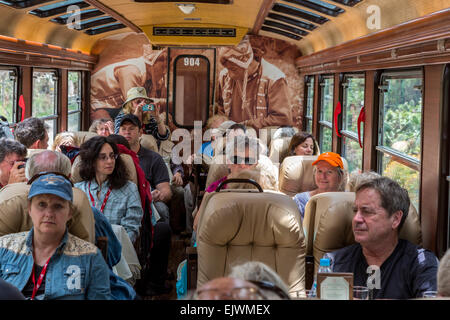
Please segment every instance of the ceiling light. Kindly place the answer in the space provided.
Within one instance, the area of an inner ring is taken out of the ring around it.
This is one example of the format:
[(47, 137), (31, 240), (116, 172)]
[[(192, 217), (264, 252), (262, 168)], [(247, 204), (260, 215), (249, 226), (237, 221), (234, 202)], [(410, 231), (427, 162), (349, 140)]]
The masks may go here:
[(176, 4), (181, 11), (185, 14), (190, 14), (196, 9), (195, 4)]

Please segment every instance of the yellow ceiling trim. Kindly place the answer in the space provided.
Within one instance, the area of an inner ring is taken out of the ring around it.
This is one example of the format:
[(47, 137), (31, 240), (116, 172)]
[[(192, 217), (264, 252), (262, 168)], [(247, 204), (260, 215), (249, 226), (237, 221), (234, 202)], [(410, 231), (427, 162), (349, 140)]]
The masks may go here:
[[(215, 24), (182, 23), (184, 24), (163, 24), (139, 26), (141, 28), (148, 38), (151, 44), (165, 46), (173, 45), (184, 46), (218, 46), (235, 45), (239, 44), (243, 37), (248, 33), (249, 29), (245, 27)], [(190, 28), (188, 27), (199, 28), (235, 28), (236, 32), (235, 37), (225, 37), (203, 36), (153, 36), (153, 27), (183, 27)]]

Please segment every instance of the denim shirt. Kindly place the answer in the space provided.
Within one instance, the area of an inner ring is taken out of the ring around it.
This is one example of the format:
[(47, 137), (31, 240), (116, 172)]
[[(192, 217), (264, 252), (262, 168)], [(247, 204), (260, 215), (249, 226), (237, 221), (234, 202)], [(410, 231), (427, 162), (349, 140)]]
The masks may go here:
[[(136, 185), (133, 182), (127, 181), (126, 184), (119, 189), (112, 189), (105, 206), (103, 213), (111, 224), (117, 224), (123, 226), (133, 244), (135, 242), (139, 234), (143, 213), (139, 192)], [(95, 202), (94, 206), (98, 209), (100, 209), (103, 203), (109, 188), (109, 182), (105, 181), (102, 185), (99, 198), (97, 195), (99, 187), (95, 179), (90, 180), (92, 181), (84, 181), (76, 183), (74, 186), (84, 191), (90, 201), (89, 188), (90, 183), (90, 192)]]
[[(107, 300), (111, 299), (109, 272), (108, 267), (98, 248), (92, 244), (70, 234), (66, 231), (64, 237), (50, 260), (45, 277), (45, 291), (42, 299)], [(10, 234), (0, 237), (0, 277), (22, 291), (30, 278), (34, 265), (32, 241), (34, 229), (33, 228), (28, 232)]]

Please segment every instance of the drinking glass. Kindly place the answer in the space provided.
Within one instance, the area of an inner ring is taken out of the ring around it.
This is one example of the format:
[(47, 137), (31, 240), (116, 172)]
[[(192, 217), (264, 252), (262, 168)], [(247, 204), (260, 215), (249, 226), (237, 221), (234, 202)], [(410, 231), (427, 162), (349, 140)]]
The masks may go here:
[(369, 298), (369, 290), (367, 287), (363, 286), (354, 286), (353, 289), (353, 300), (368, 300)]
[(437, 295), (437, 291), (425, 291), (422, 296), (424, 298), (435, 298)]

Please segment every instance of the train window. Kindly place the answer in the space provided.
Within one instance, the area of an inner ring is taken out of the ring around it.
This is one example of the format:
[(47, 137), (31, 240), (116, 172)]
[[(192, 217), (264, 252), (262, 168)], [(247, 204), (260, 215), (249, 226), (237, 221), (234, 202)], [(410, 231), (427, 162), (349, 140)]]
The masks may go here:
[(306, 100), (305, 117), (305, 122), (304, 126), (305, 132), (309, 132), (310, 134), (312, 131), (312, 120), (313, 122), (312, 116), (313, 112), (314, 94), (314, 76), (309, 76), (311, 77), (307, 77), (306, 84)]
[(332, 129), (333, 111), (334, 89), (334, 78), (332, 74), (328, 76), (323, 76), (320, 85), (321, 86), (320, 93), (320, 107), (319, 130), (319, 146), (321, 152), (327, 152), (332, 151)]
[(69, 71), (68, 74), (68, 131), (79, 131), (81, 128), (81, 111), (82, 113), (81, 98), (81, 71)]
[[(357, 171), (361, 171), (362, 167), (362, 149), (359, 144), (358, 133), (358, 119), (361, 109), (364, 104), (364, 89), (365, 79), (364, 74), (354, 74), (350, 75), (345, 75), (342, 83), (343, 89), (343, 107), (342, 128), (341, 132), (343, 141), (342, 146), (341, 153), (348, 162), (349, 172)], [(361, 145), (363, 142), (363, 128), (361, 128), (360, 135)]]
[(33, 87), (32, 110), (32, 116), (35, 117), (42, 118), (49, 127), (48, 131), (49, 141), (49, 145), (51, 145), (54, 137), (57, 133), (57, 125), (58, 115), (57, 111), (58, 91), (58, 78), (56, 70), (34, 70), (33, 75)]
[(419, 211), (420, 169), (421, 141), (422, 109), (422, 71), (411, 71), (409, 72), (397, 72), (383, 73), (381, 78), (380, 93), (379, 128), (379, 139), (377, 147), (378, 155), (378, 169), (380, 173), (395, 180), (401, 185), (408, 190), (412, 203)]
[(0, 115), (5, 117), (9, 123), (14, 123), (16, 119), (15, 118), (16, 94), (17, 90), (17, 73), (15, 69), (7, 68), (0, 68), (0, 92), (1, 96), (0, 105)]
[(194, 127), (194, 120), (201, 120), (204, 124), (207, 119), (209, 103), (210, 67), (209, 61), (205, 56), (197, 55), (180, 55), (175, 59), (173, 99), (174, 105), (175, 123), (180, 126), (189, 127)]

